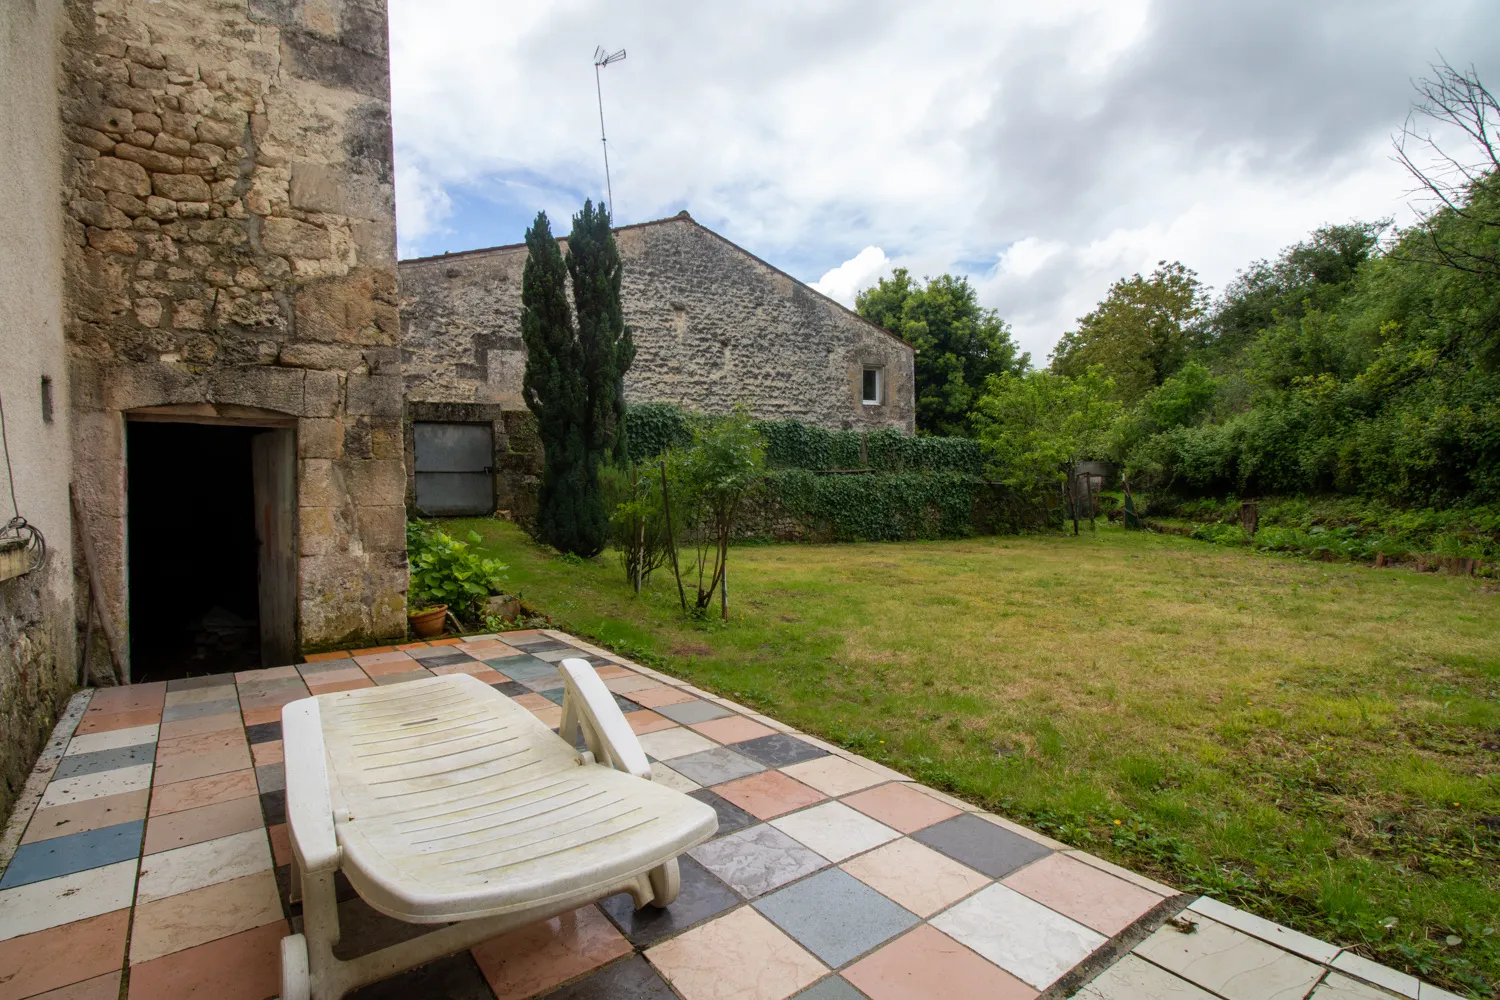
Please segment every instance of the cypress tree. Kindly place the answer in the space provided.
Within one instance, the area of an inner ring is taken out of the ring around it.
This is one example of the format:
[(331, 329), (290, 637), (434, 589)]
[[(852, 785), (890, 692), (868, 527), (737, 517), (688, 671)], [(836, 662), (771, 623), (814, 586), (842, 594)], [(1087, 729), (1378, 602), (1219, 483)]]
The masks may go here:
[(591, 557), (603, 548), (605, 523), (597, 480), (597, 462), (591, 462), (585, 436), (588, 406), (584, 352), (574, 328), (566, 291), (567, 269), (545, 212), (541, 212), (526, 233), (528, 253), (523, 272), (521, 332), (528, 353), (522, 388), (526, 404), (536, 417), (545, 455), (537, 515), (538, 538), (562, 551)]
[(627, 462), (628, 456), (624, 414), (623, 377), (636, 355), (631, 333), (624, 323), (621, 302), (622, 267), (608, 210), (587, 200), (581, 212), (573, 217), (566, 260), (573, 291), (586, 388), (585, 444), (595, 469), (599, 461)]

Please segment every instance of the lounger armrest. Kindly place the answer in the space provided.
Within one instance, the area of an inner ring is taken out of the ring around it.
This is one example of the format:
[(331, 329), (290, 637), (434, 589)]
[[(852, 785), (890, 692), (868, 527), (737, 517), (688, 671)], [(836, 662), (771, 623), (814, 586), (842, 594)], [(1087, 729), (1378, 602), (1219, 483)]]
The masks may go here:
[(291, 844), (302, 873), (312, 873), (337, 870), (341, 859), (334, 824), (320, 714), (316, 698), (306, 698), (287, 704), (282, 711), (283, 740), (287, 815)]
[(557, 666), (565, 684), (562, 724), (559, 731), (563, 738), (573, 743), (576, 739), (575, 728), (582, 723), (589, 747), (601, 762), (641, 778), (651, 779), (650, 765), (634, 733), (624, 718), (611, 693), (588, 662), (577, 657), (561, 660)]

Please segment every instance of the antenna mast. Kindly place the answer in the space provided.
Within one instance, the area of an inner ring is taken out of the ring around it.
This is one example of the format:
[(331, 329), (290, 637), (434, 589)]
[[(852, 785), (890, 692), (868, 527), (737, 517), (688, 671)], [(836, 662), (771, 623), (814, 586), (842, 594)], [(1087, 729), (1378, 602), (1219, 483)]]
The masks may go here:
[(608, 65), (626, 59), (626, 50), (622, 49), (609, 54), (602, 46), (598, 46), (594, 55), (594, 65), (596, 72), (596, 92), (598, 99), (601, 130), (601, 144), (603, 149), (609, 209), (612, 226), (614, 222), (612, 197), (612, 186), (610, 174), (602, 104), (602, 85), (600, 81), (600, 70)]

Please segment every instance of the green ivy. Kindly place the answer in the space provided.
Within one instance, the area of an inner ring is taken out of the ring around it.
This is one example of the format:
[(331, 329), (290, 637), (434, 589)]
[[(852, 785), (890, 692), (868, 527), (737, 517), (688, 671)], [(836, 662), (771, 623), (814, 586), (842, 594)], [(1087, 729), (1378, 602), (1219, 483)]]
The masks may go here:
[(947, 472), (840, 475), (820, 475), (802, 468), (769, 471), (763, 482), (764, 501), (836, 541), (876, 541), (965, 537), (975, 533), (975, 505), (992, 488), (976, 477)]

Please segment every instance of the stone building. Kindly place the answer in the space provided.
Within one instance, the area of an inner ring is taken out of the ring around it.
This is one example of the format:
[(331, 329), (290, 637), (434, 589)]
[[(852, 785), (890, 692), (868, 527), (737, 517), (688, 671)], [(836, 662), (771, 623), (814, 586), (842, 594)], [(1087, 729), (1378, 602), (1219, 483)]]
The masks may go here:
[[(670, 402), (698, 412), (723, 413), (742, 403), (758, 418), (798, 420), (831, 429), (914, 429), (913, 350), (908, 344), (682, 214), (616, 230), (623, 267), (623, 307), (638, 353), (625, 381), (627, 402)], [(525, 246), (521, 244), (400, 262), (402, 339), (408, 419), (408, 504), (431, 513), (526, 508), (528, 486), (540, 460), (521, 393), (525, 359), (519, 326)]]

